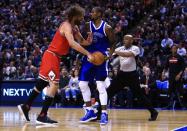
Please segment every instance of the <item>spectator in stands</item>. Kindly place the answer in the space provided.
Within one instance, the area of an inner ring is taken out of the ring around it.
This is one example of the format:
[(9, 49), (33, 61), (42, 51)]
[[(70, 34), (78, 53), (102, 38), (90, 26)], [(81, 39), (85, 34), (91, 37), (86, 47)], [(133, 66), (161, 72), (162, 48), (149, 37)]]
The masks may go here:
[(79, 70), (75, 70), (74, 69), (73, 74), (70, 79), (69, 81), (69, 85), (65, 88), (65, 92), (66, 98), (69, 102), (70, 100), (71, 95), (73, 99), (75, 101), (77, 101), (77, 96), (79, 92), (80, 94), (79, 83), (78, 77), (79, 73)]
[(35, 71), (36, 69), (34, 68), (37, 68), (33, 65), (31, 60), (28, 60), (27, 65), (25, 68), (25, 79), (28, 80), (34, 80), (37, 76), (38, 75), (34, 73), (37, 73)]
[(186, 50), (183, 43), (181, 41), (178, 47), (177, 52), (180, 56), (181, 56), (185, 57), (187, 53), (186, 54)]
[(167, 50), (171, 50), (170, 49), (173, 45), (173, 40), (167, 36), (169, 35), (167, 34), (165, 34), (165, 38), (161, 41), (161, 45), (165, 52), (168, 54), (169, 51)]
[(185, 15), (187, 15), (187, 1), (184, 5), (183, 7), (182, 5), (182, 13)]
[(4, 74), (3, 74), (6, 80), (9, 80), (17, 78), (16, 77), (16, 67), (14, 65), (14, 61), (12, 61), (11, 60), (10, 65), (7, 66), (4, 71)]
[(143, 76), (140, 77), (140, 83), (141, 89), (142, 87), (145, 91), (145, 93), (149, 99), (150, 99), (154, 106), (158, 106), (158, 100), (159, 94), (156, 84), (156, 78), (152, 71), (151, 70), (148, 66), (144, 66), (143, 69)]
[(59, 88), (57, 92), (57, 95), (56, 96), (59, 101), (58, 103), (62, 104), (62, 105), (66, 104), (65, 93), (65, 89), (69, 87), (68, 86), (70, 78), (67, 70), (66, 67), (63, 67), (61, 70), (60, 77)]

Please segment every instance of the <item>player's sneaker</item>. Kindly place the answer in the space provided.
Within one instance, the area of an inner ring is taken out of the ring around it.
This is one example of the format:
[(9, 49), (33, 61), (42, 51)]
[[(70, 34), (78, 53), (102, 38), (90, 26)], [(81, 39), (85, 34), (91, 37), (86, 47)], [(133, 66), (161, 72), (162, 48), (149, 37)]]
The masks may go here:
[(100, 124), (103, 125), (107, 124), (108, 122), (108, 114), (106, 113), (101, 113), (101, 117)]
[(17, 106), (19, 111), (22, 115), (25, 121), (29, 122), (30, 121), (29, 116), (28, 114), (30, 109), (28, 108), (23, 104)]
[(89, 111), (86, 107), (86, 104), (84, 104), (83, 107), (85, 115), (87, 115), (85, 114)]
[(58, 124), (58, 122), (49, 118), (48, 116), (38, 116), (36, 122), (38, 124)]
[(80, 122), (83, 123), (89, 122), (89, 121), (97, 119), (97, 116), (94, 112), (94, 110), (87, 110), (85, 116), (80, 119)]

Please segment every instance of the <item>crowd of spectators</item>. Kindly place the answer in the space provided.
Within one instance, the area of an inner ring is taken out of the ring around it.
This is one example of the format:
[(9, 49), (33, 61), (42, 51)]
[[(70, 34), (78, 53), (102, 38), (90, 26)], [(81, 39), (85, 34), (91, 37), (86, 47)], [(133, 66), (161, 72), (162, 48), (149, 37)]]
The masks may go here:
[[(135, 25), (148, 10), (144, 3), (139, 1), (134, 1), (132, 2), (128, 0), (122, 1), (120, 0), (116, 2), (115, 0), (108, 1), (106, 0), (101, 1), (97, 0), (63, 0), (65, 1), (57, 0), (52, 1), (48, 0), (5, 0), (0, 2), (1, 6), (0, 13), (0, 27), (1, 25), (0, 34), (0, 47), (1, 55), (4, 59), (3, 72), (3, 80), (29, 80), (37, 78), (38, 70), (43, 52), (45, 51), (51, 40), (56, 30), (59, 26), (61, 22), (65, 19), (65, 10), (70, 6), (77, 3), (84, 7), (86, 11), (85, 17), (85, 21), (89, 21), (89, 14), (94, 6), (99, 6), (103, 7), (104, 13), (104, 18), (111, 26), (115, 28), (115, 32), (122, 36), (129, 28)], [(73, 62), (76, 58), (77, 53), (70, 51), (70, 53), (63, 62), (61, 66), (66, 65), (70, 70)], [(84, 23), (79, 27), (83, 30)], [(84, 33), (84, 30), (81, 31)]]
[[(177, 51), (179, 55), (181, 55), (184, 59), (186, 64), (187, 62), (187, 51), (186, 53), (187, 45), (187, 15), (186, 11), (187, 7), (187, 1), (185, 0), (174, 0), (176, 1), (171, 0), (162, 5), (161, 4), (159, 8), (154, 9), (150, 15), (148, 16), (146, 21), (144, 21), (142, 25), (138, 25), (136, 29), (134, 34), (136, 37), (141, 39), (141, 40), (137, 42), (137, 43), (140, 48), (142, 53), (141, 52), (140, 59), (141, 59), (140, 63), (141, 67), (146, 66), (150, 68), (151, 72), (152, 75), (156, 77), (156, 79), (161, 79), (162, 76), (165, 75), (164, 77), (168, 78), (168, 72), (163, 72), (164, 67), (168, 56), (171, 52), (171, 47), (175, 44), (179, 47)], [(186, 82), (186, 78), (184, 77), (184, 78)]]
[[(141, 77), (149, 70), (147, 74), (157, 80), (163, 81), (168, 79), (168, 71), (163, 71), (167, 57), (170, 53), (170, 49), (173, 44), (177, 44), (179, 46), (178, 53), (183, 56), (187, 64), (187, 55), (186, 51), (187, 47), (187, 0), (178, 0), (160, 1), (156, 2), (152, 0), (72, 0), (27, 0), (2, 0), (0, 3), (0, 56), (3, 61), (3, 80), (37, 80), (39, 67), (43, 52), (46, 50), (51, 41), (56, 30), (65, 18), (65, 10), (73, 4), (77, 3), (85, 8), (85, 21), (90, 21), (89, 13), (94, 6), (101, 6), (103, 9), (104, 18), (113, 28), (117, 36), (120, 46), (123, 35), (132, 30), (131, 34), (133, 34), (136, 39), (135, 44), (139, 46), (141, 53), (138, 62), (139, 71)], [(76, 51), (71, 50), (69, 54), (61, 59), (63, 59), (61, 63), (62, 69), (67, 70), (65, 75), (62, 70), (61, 76), (66, 78), (65, 82), (61, 82), (61, 87), (65, 87), (66, 99), (69, 101), (71, 94), (74, 100), (78, 99), (75, 95), (78, 89), (74, 83), (70, 86), (69, 79), (71, 82), (75, 80), (73, 72), (80, 69), (80, 58)], [(110, 67), (111, 74), (115, 74), (117, 72), (117, 68)], [(187, 82), (187, 70), (186, 68), (183, 78), (185, 83)], [(81, 32), (85, 34), (84, 27), (84, 23), (82, 23), (80, 27)], [(145, 90), (149, 95), (150, 88)], [(131, 103), (126, 105), (131, 107)], [(129, 92), (128, 88), (125, 89)], [(61, 93), (61, 90), (57, 91)]]

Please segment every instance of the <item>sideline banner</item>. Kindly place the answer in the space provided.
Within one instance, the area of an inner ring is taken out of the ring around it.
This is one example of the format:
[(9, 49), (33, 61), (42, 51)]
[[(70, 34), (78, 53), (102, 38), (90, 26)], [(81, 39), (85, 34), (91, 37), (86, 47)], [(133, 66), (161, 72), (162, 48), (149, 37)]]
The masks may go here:
[[(35, 81), (3, 81), (1, 84), (0, 102), (0, 105), (9, 106), (14, 106), (25, 102), (28, 98), (28, 97), (32, 90), (35, 84)], [(41, 105), (42, 101), (42, 95), (40, 94), (34, 102), (33, 104), (36, 105)]]

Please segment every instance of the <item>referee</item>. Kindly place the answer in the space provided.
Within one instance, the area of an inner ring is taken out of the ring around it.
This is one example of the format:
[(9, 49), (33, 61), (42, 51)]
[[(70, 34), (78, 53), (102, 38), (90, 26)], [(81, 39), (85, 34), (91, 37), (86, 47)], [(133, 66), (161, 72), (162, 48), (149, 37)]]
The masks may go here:
[(113, 97), (116, 93), (120, 92), (123, 88), (127, 86), (131, 88), (132, 91), (134, 96), (135, 96), (142, 101), (144, 105), (149, 111), (151, 115), (151, 116), (149, 119), (149, 121), (154, 121), (157, 119), (158, 113), (153, 107), (151, 103), (144, 93), (141, 89), (140, 84), (138, 72), (136, 70), (136, 66), (137, 68), (135, 57), (139, 55), (140, 53), (140, 51), (138, 47), (133, 45), (133, 36), (131, 35), (125, 35), (123, 39), (124, 46), (118, 47), (120, 48), (115, 49), (115, 52), (118, 56), (119, 61), (120, 65), (120, 70), (116, 77), (112, 80), (111, 84), (107, 90), (108, 96), (109, 99)]

